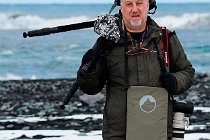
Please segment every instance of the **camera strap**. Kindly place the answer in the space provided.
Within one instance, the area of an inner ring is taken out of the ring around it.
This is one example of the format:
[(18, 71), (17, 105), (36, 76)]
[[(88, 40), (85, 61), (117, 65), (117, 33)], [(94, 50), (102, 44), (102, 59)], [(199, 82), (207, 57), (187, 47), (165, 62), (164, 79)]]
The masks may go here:
[(169, 49), (169, 42), (168, 33), (168, 29), (165, 27), (161, 27), (160, 30), (161, 35), (160, 38), (162, 46), (162, 54), (163, 58), (164, 72), (170, 72), (170, 64)]
[[(160, 37), (162, 48), (162, 55), (163, 59), (161, 60), (163, 60), (161, 64), (163, 64), (163, 66), (161, 66), (163, 70), (163, 72), (169, 72), (170, 74), (170, 59), (169, 46), (170, 48), (169, 41), (169, 32), (167, 28), (165, 27), (160, 27), (160, 32), (161, 36)], [(175, 100), (173, 96), (173, 95), (172, 95), (169, 96), (174, 104)]]
[(128, 72), (128, 55), (126, 53), (128, 50), (128, 42), (127, 38), (128, 38), (127, 34), (127, 30), (124, 24), (124, 30), (125, 28), (124, 34), (125, 38), (124, 39), (125, 43), (124, 52), (124, 57), (125, 63), (124, 67), (125, 71), (125, 87), (126, 91), (127, 91), (129, 87)]

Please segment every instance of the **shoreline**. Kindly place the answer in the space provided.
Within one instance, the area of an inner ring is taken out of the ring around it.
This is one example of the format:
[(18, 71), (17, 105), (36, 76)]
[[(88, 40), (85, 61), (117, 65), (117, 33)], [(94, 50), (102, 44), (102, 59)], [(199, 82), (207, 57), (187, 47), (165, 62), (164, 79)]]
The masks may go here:
[[(73, 77), (69, 78), (45, 78), (41, 79), (43, 78), (35, 79), (0, 79), (0, 82), (13, 81), (54, 81), (59, 80), (57, 81), (63, 80), (72, 81), (72, 82), (76, 80), (76, 77)], [(210, 77), (210, 72), (198, 72), (196, 73), (195, 74), (195, 78), (199, 76), (199, 77), (204, 75), (208, 77)]]
[[(74, 78), (69, 79), (49, 79), (27, 80), (14, 80), (0, 81), (0, 96), (1, 100), (0, 104), (0, 130), (27, 130), (48, 129), (53, 130), (57, 129), (70, 130), (76, 129), (76, 130), (88, 132), (92, 130), (102, 130), (102, 118), (98, 119), (90, 118), (86, 118), (82, 120), (78, 119), (68, 119), (70, 120), (61, 119), (51, 120), (47, 119), (47, 122), (39, 121), (35, 123), (28, 123), (20, 119), (19, 121), (15, 122), (8, 122), (11, 118), (26, 117), (38, 117), (43, 118), (58, 117), (62, 117), (76, 115), (81, 114), (103, 114), (103, 110), (105, 101), (105, 91), (104, 89), (99, 93), (95, 95), (87, 95), (83, 93), (78, 89), (74, 96), (66, 107), (66, 109), (62, 110), (59, 108), (65, 97), (72, 85), (75, 80)], [(191, 88), (183, 94), (174, 97), (177, 100), (193, 101), (195, 107), (210, 107), (210, 75), (207, 73), (203, 73), (201, 74), (196, 74)], [(206, 125), (208, 129), (204, 130), (198, 129), (199, 130), (187, 131), (190, 132), (205, 132), (206, 130), (210, 131), (210, 113), (202, 110), (194, 110), (194, 114), (190, 116), (190, 125)], [(91, 124), (95, 127), (88, 127), (88, 124)], [(1, 120), (9, 120), (3, 122)]]

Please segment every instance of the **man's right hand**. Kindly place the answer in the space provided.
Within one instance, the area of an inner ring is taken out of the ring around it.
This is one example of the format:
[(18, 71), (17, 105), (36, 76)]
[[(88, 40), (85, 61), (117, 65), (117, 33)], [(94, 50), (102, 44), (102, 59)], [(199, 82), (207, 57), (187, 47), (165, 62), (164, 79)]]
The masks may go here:
[(97, 58), (97, 56), (96, 51), (95, 53), (93, 49), (89, 49), (83, 56), (82, 61), (82, 65), (83, 65), (91, 61), (95, 61)]

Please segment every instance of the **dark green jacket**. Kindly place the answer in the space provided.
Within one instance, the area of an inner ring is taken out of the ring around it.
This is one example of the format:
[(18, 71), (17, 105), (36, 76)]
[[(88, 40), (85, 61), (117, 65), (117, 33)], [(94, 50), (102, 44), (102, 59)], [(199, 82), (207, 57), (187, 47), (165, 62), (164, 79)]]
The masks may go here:
[[(121, 32), (121, 38), (120, 40), (111, 51), (110, 54), (106, 58), (99, 61), (95, 71), (88, 74), (87, 77), (77, 77), (80, 82), (80, 87), (83, 92), (90, 94), (95, 94), (101, 90), (106, 83), (106, 100), (104, 112), (103, 125), (103, 140), (125, 140), (125, 132), (126, 122), (125, 118), (126, 114), (126, 99), (125, 78), (124, 39), (124, 32), (121, 27), (121, 21), (119, 24)], [(160, 77), (162, 73), (161, 66), (160, 62), (158, 58), (158, 48), (162, 55), (161, 49), (162, 47), (160, 39), (160, 27), (149, 16), (147, 22), (148, 30), (145, 39), (143, 43), (143, 47), (148, 48), (148, 53), (131, 56), (128, 56), (128, 75), (129, 85), (136, 86), (142, 86), (163, 87)], [(192, 84), (193, 77), (195, 72), (191, 64), (187, 58), (179, 41), (175, 33), (176, 32), (170, 32), (170, 37), (169, 41), (170, 45), (170, 69), (172, 73), (177, 79), (177, 94), (180, 94), (187, 90)], [(171, 136), (172, 112), (170, 105), (169, 132)], [(129, 48), (131, 48), (131, 42), (129, 38), (128, 41)]]

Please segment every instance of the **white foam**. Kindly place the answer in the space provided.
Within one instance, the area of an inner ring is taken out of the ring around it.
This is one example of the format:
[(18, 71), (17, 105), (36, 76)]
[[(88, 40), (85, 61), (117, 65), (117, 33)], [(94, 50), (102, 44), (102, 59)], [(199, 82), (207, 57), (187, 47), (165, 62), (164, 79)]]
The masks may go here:
[(59, 56), (55, 59), (58, 61), (70, 60), (71, 61), (76, 61), (82, 59), (80, 57), (76, 57), (75, 55), (75, 57), (71, 56)]
[(11, 55), (15, 53), (11, 50), (6, 50), (1, 52), (0, 53), (2, 55)]
[(32, 75), (30, 79), (32, 80), (36, 80), (38, 78), (34, 75)]
[(6, 76), (0, 76), (0, 80), (22, 80), (23, 78), (19, 76), (9, 73), (8, 72)]
[(210, 13), (186, 13), (180, 16), (169, 15), (161, 17), (155, 19), (160, 26), (165, 26), (169, 28), (180, 29), (193, 29), (201, 27), (203, 28), (205, 27), (209, 28), (210, 26)]
[[(1, 76), (0, 74), (0, 80), (23, 80), (23, 77), (10, 73), (7, 73), (5, 76)], [(31, 78), (28, 79), (35, 80), (37, 79), (36, 75), (31, 75)]]
[(82, 22), (88, 21), (92, 20), (92, 19), (86, 16), (69, 17), (63, 18), (55, 18), (49, 19), (35, 15), (31, 15), (12, 13), (0, 13), (0, 29), (5, 30), (23, 29), (36, 29), (49, 27), (53, 27), (65, 25)]
[[(78, 16), (76, 17), (56, 18), (47, 18), (41, 17), (37, 15), (28, 15), (20, 13), (0, 13), (0, 29), (4, 30), (23, 29), (38, 29), (48, 27), (54, 27), (58, 26), (65, 25), (82, 22), (89, 21), (94, 19), (85, 15)], [(160, 26), (167, 26), (168, 28), (181, 29), (192, 29), (201, 27), (205, 27), (209, 28), (210, 26), (210, 13), (186, 13), (180, 16), (168, 15), (161, 17), (159, 17), (155, 19)]]

